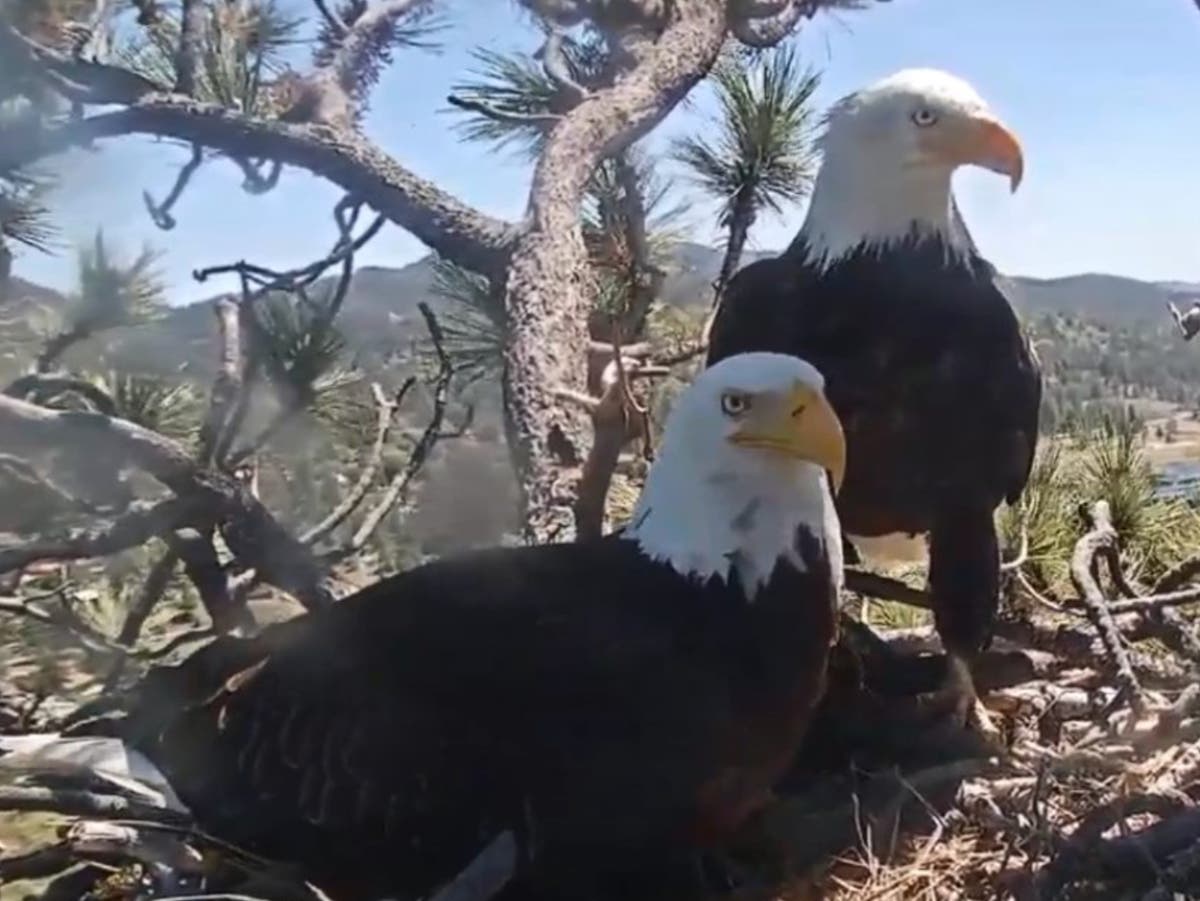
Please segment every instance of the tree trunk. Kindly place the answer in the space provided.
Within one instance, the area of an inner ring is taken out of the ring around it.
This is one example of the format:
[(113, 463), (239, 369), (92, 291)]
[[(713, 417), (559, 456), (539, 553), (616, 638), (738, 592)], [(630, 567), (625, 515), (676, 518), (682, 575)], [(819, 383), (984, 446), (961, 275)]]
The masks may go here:
[(749, 232), (756, 218), (756, 212), (751, 198), (743, 195), (736, 200), (729, 223), (729, 236), (721, 267), (714, 283), (713, 308), (718, 305), (727, 285), (739, 268)]
[(516, 246), (506, 284), (505, 301), (510, 339), (505, 352), (505, 399), (510, 447), (517, 467), (525, 517), (525, 540), (540, 543), (571, 538), (574, 525), (573, 505), (579, 469), (587, 455), (591, 426), (584, 411), (559, 400), (556, 391), (584, 392), (588, 339), (587, 322), (593, 288), (580, 223), (580, 210), (586, 182), (602, 159), (627, 147), (657, 124), (710, 69), (722, 47), (726, 26), (723, 0), (678, 0), (658, 39), (645, 47), (636, 66), (610, 88), (590, 95), (554, 128), (534, 174), (527, 230)]

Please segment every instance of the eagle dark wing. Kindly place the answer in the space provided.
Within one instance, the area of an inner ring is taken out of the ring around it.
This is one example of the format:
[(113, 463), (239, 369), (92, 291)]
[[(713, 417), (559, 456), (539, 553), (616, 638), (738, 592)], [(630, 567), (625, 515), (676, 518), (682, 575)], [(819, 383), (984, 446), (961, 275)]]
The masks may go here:
[[(426, 893), (457, 872), (502, 829), (565, 847), (636, 847), (669, 838), (683, 840), (710, 797), (717, 817), (742, 802), (711, 781), (732, 771), (779, 767), (778, 749), (791, 747), (788, 729), (807, 722), (808, 708), (789, 719), (767, 703), (797, 704), (792, 688), (776, 702), (761, 670), (762, 638), (746, 620), (747, 606), (712, 586), (698, 586), (640, 555), (633, 542), (610, 539), (601, 542), (485, 551), (427, 565), (385, 581), (329, 608), (271, 628), (255, 639), (222, 639), (176, 666), (153, 671), (123, 706), (125, 715), (91, 727), (122, 738), (153, 760), (207, 831), (261, 854), (305, 863), (317, 881), (350, 897), (387, 892)], [(819, 568), (814, 567), (780, 592), (799, 625), (768, 630), (784, 668), (806, 686), (800, 696), (815, 703), (832, 628), (832, 592), (827, 565)], [(811, 594), (811, 611), (795, 602)], [(753, 754), (761, 727), (762, 757)]]
[(991, 509), (1002, 500), (1018, 497), (1027, 479), (1036, 441), (1041, 390), (1040, 373), (1011, 306), (987, 262), (975, 257), (969, 266), (946, 266), (944, 247), (904, 245), (877, 253), (861, 253), (822, 272), (802, 261), (802, 250), (750, 264), (731, 280), (711, 329), (708, 365), (734, 354), (758, 349), (806, 357), (825, 374), (828, 393), (847, 433), (848, 467), (838, 505), (844, 528), (853, 535), (928, 531), (938, 508), (968, 496)]

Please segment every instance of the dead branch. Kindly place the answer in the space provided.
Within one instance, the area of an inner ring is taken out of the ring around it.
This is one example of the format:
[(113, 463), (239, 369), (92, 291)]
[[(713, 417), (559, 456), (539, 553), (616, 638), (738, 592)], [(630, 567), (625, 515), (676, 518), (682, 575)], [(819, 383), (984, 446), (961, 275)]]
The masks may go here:
[[(168, 549), (153, 563), (137, 596), (131, 604), (116, 641), (123, 649), (133, 647), (139, 638), (143, 625), (165, 592), (179, 562), (179, 557), (173, 549)], [(105, 681), (105, 690), (110, 691), (115, 688), (125, 668), (127, 655), (123, 650), (110, 669)]]
[(423, 468), (436, 444), (448, 436), (442, 429), (448, 399), (450, 383), (454, 374), (453, 366), (444, 344), (444, 336), (440, 324), (427, 304), (421, 302), (417, 306), (428, 328), (439, 364), (433, 387), (433, 410), (429, 421), (413, 448), (404, 467), (394, 476), (378, 501), (366, 515), (359, 527), (346, 545), (328, 556), (332, 559), (343, 559), (361, 550), (380, 525), (385, 517), (405, 495), (412, 480)]
[(90, 461), (115, 475), (131, 465), (143, 470), (174, 492), (181, 502), (196, 503), (205, 522), (218, 521), (225, 542), (246, 566), (256, 568), (264, 579), (293, 594), (308, 607), (321, 606), (332, 599), (322, 585), (323, 571), (306, 546), (298, 542), (234, 477), (200, 468), (180, 445), (164, 436), (124, 420), (91, 413), (53, 411), (0, 395), (0, 452), (7, 450), (19, 456), (36, 456), (51, 448), (85, 449)]
[(1200, 839), (1200, 810), (1193, 808), (1180, 811), (1181, 801), (1177, 798), (1143, 798), (1144, 804), (1132, 799), (1123, 807), (1114, 804), (1096, 811), (1097, 822), (1102, 822), (1114, 815), (1122, 818), (1141, 810), (1166, 815), (1158, 823), (1132, 834), (1104, 840), (1095, 829), (1081, 830), (1051, 863), (1040, 871), (1034, 884), (1035, 898), (1049, 898), (1066, 886), (1085, 879), (1098, 879), (1128, 884), (1156, 884), (1159, 875), (1174, 855), (1191, 847)]
[(211, 519), (215, 513), (205, 498), (194, 496), (173, 497), (157, 502), (135, 501), (128, 510), (116, 517), (96, 519), (85, 526), (67, 530), (60, 534), (18, 542), (0, 541), (0, 574), (10, 572), (41, 560), (74, 560), (105, 556), (142, 544), (150, 539), (186, 525), (194, 525)]
[(270, 171), (265, 175), (260, 171), (261, 162), (258, 167), (247, 158), (232, 156), (229, 158), (242, 170), (244, 177), (242, 188), (246, 193), (256, 195), (267, 193), (277, 186), (284, 166), (277, 160), (272, 160)]
[(1128, 613), (1148, 613), (1153, 611), (1200, 601), (1200, 586), (1156, 595), (1151, 595), (1109, 603), (1109, 609), (1114, 615)]
[(47, 811), (66, 815), (99, 817), (111, 819), (138, 819), (184, 825), (190, 822), (189, 818), (174, 811), (141, 803), (119, 795), (100, 794), (76, 790), (5, 786), (0, 786), (0, 810), (11, 811)]
[(19, 856), (0, 858), (0, 884), (4, 884), (19, 881), (45, 878), (63, 871), (75, 862), (70, 848), (63, 842)]
[(1089, 508), (1081, 508), (1080, 514), (1089, 530), (1076, 544), (1070, 568), (1072, 581), (1115, 667), (1122, 691), (1136, 713), (1141, 714), (1146, 710), (1146, 701), (1140, 684), (1132, 668), (1121, 636), (1113, 619), (1113, 612), (1099, 585), (1096, 575), (1098, 559), (1117, 552), (1118, 536), (1111, 523), (1111, 516), (1107, 502), (1099, 500)]
[[(17, 600), (0, 599), (0, 613), (20, 616), (53, 628), (68, 636), (90, 652), (97, 653), (110, 653), (117, 650), (104, 635), (84, 622), (65, 605), (50, 609), (44, 608), (36, 597)], [(61, 596), (65, 588), (54, 591), (54, 595)]]
[(631, 381), (634, 376), (669, 375), (669, 368), (646, 366), (643, 361), (626, 357), (621, 348), (619, 324), (612, 335), (615, 353), (601, 375), (599, 398), (563, 390), (558, 393), (561, 398), (581, 404), (587, 409), (593, 424), (594, 438), (579, 479), (574, 510), (576, 539), (588, 540), (602, 536), (606, 498), (622, 449), (630, 437), (631, 423), (637, 420), (644, 443), (643, 454), (647, 459), (651, 458), (648, 411), (634, 396)]
[(17, 378), (4, 389), (3, 393), (8, 396), (24, 400), (47, 403), (59, 395), (70, 393), (78, 395), (87, 401), (96, 412), (110, 416), (116, 413), (115, 403), (108, 393), (98, 386), (82, 378), (63, 373), (53, 373), (38, 371)]
[(1175, 591), (1182, 588), (1191, 582), (1200, 577), (1200, 555), (1184, 559), (1168, 570), (1162, 575), (1152, 588), (1151, 595), (1159, 595)]
[(378, 418), (374, 443), (353, 487), (332, 511), (321, 521), (300, 535), (299, 540), (306, 544), (314, 544), (334, 530), (362, 504), (381, 466), (383, 454), (395, 416), (405, 397), (417, 380), (410, 376), (391, 399), (387, 398), (377, 383), (371, 386), (378, 412)]
[(235, 596), (227, 570), (222, 566), (213, 543), (213, 529), (202, 530), (188, 529), (166, 537), (169, 546), (183, 562), (185, 571), (196, 589), (215, 629), (222, 633), (232, 631), (237, 628), (253, 628), (254, 620), (242, 598)]
[(846, 567), (845, 572), (845, 585), (848, 590), (864, 595), (901, 603), (925, 609), (931, 609), (931, 602), (926, 591), (912, 587), (897, 579), (854, 567)]
[[(193, 144), (189, 161), (182, 167), (171, 190), (162, 203), (156, 203), (148, 191), (143, 190), (143, 200), (151, 219), (157, 227), (163, 230), (171, 230), (176, 226), (176, 221), (171, 212), (203, 161), (203, 149), (199, 144)], [(186, 10), (189, 3), (202, 10), (202, 5), (194, 0), (185, 0), (185, 21), (188, 14)]]
[(213, 309), (217, 319), (221, 351), (217, 374), (212, 386), (209, 405), (200, 429), (197, 456), (202, 465), (211, 466), (222, 459), (224, 450), (234, 438), (229, 434), (237, 428), (233, 414), (243, 387), (244, 353), (240, 326), (241, 318), (239, 306), (230, 297), (222, 297), (215, 301)]

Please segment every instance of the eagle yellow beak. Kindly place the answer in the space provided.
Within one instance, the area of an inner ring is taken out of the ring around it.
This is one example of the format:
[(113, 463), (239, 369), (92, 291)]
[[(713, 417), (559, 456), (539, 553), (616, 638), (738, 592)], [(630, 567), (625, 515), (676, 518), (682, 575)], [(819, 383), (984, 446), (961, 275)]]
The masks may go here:
[(991, 117), (972, 120), (965, 149), (970, 157), (967, 161), (1000, 174), (1008, 175), (1010, 182), (1010, 192), (1015, 193), (1023, 178), (1023, 153), (1019, 140), (1006, 126)]
[(772, 451), (791, 458), (818, 464), (829, 473), (834, 494), (840, 489), (844, 477), (846, 462), (846, 448), (843, 430), (837, 415), (823, 394), (806, 385), (798, 384), (782, 404), (771, 404), (763, 411), (753, 410), (747, 421), (730, 439), (737, 446)]
[(1011, 191), (1015, 193), (1023, 178), (1024, 163), (1021, 145), (1014, 133), (998, 120), (986, 114), (972, 117), (959, 123), (949, 135), (941, 136), (949, 139), (943, 146), (931, 151), (953, 165), (975, 165), (1009, 177)]

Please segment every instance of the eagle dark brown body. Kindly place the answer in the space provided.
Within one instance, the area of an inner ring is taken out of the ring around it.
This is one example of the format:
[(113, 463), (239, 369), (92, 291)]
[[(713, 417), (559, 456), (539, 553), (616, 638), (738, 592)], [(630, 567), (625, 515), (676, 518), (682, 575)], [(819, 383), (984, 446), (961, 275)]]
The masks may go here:
[(1001, 501), (1015, 502), (1026, 485), (1035, 450), (1041, 394), (1041, 374), (1028, 342), (990, 264), (972, 251), (955, 260), (940, 237), (854, 251), (823, 271), (809, 263), (802, 239), (781, 256), (746, 265), (731, 281), (712, 327), (708, 365), (750, 349), (790, 353), (813, 362), (825, 375), (828, 396), (843, 425), (847, 443), (847, 474), (836, 504), (844, 532), (868, 537), (894, 532), (930, 533), (930, 583), (939, 633), (949, 648), (967, 655), (987, 645), (998, 599), (999, 558), (993, 515)]
[(796, 542), (807, 571), (781, 563), (753, 602), (716, 579), (702, 585), (642, 556), (634, 542), (612, 537), (593, 543), (484, 551), (428, 565), (392, 578), (324, 610), (268, 629), (254, 639), (223, 638), (178, 665), (153, 671), (122, 703), (119, 715), (82, 721), (73, 734), (113, 734), (149, 756), (207, 831), (262, 855), (302, 863), (308, 876), (340, 898), (427, 896), (464, 867), (498, 832), (514, 829), (533, 873), (569, 869), (575, 881), (651, 849), (698, 849), (724, 840), (764, 798), (797, 749), (823, 688), (826, 660), (835, 636), (835, 596), (824, 545), (802, 528)]

